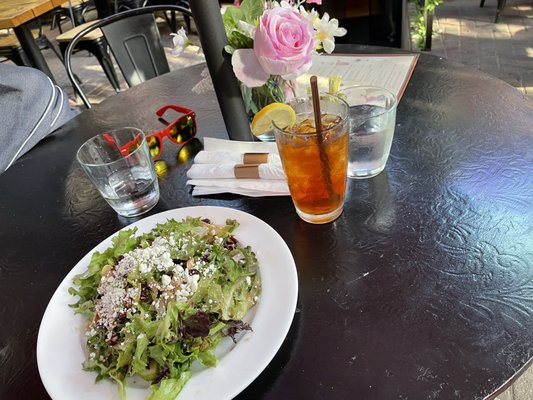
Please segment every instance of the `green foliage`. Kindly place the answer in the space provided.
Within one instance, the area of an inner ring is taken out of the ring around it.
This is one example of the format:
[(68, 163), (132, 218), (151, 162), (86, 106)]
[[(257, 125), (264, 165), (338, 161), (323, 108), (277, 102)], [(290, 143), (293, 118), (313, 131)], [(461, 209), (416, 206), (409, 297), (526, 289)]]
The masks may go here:
[(264, 10), (265, 6), (264, 0), (244, 0), (240, 7), (232, 6), (228, 6), (225, 11), (223, 17), (223, 21), (228, 39), (228, 43), (234, 49), (232, 50), (243, 48), (253, 48), (253, 39), (245, 34), (243, 32), (239, 22), (242, 21), (250, 25), (257, 25), (258, 18), (261, 16)]
[(244, 14), (242, 9), (234, 6), (229, 6), (225, 11), (223, 17), (223, 22), (227, 32), (238, 28), (239, 26), (238, 22), (244, 19)]
[(265, 4), (264, 0), (243, 0), (240, 7), (243, 11), (246, 22), (251, 23), (249, 24), (254, 24), (257, 18), (261, 16), (265, 8)]
[(436, 7), (444, 1), (442, 0), (409, 0), (410, 3), (413, 4), (414, 11), (414, 15), (411, 15), (410, 23), (416, 43), (418, 49), (424, 49), (426, 40), (426, 25), (425, 14), (433, 13)]
[(247, 48), (252, 48), (253, 46), (253, 42), (252, 38), (250, 38), (241, 33), (241, 32), (234, 30), (228, 36), (228, 42), (230, 46), (234, 49)]
[(285, 89), (290, 83), (285, 81), (277, 76), (271, 76), (263, 86), (251, 88), (241, 84), (241, 90), (246, 111), (250, 117), (251, 117), (268, 104), (275, 102), (285, 102)]

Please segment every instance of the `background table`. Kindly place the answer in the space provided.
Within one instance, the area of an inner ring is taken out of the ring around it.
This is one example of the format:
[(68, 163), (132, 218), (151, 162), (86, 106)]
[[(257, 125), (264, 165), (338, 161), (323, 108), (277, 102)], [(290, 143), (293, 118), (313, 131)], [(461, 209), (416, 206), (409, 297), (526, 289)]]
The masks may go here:
[[(242, 210), (265, 220), (285, 239), (295, 259), (299, 276), (299, 301), (293, 324), (285, 342), (267, 369), (237, 398), (248, 399), (482, 399), (504, 389), (530, 361), (533, 350), (533, 105), (511, 86), (467, 67), (422, 54), (398, 109), (397, 127), (387, 170), (371, 180), (349, 180), (345, 211), (335, 223), (319, 226), (306, 224), (297, 217), (289, 197), (253, 198), (225, 195), (193, 198), (185, 184), (187, 167), (201, 146), (198, 140), (181, 149), (166, 144), (163, 157), (168, 163), (167, 176), (160, 178), (162, 198), (151, 214), (178, 207), (197, 205), (218, 205)], [(45, 307), (59, 283), (80, 258), (106, 237), (133, 221), (117, 216), (98, 194), (75, 162), (75, 151), (85, 139), (107, 128), (131, 124), (152, 132), (161, 126), (153, 112), (167, 103), (181, 104), (197, 111), (199, 135), (227, 137), (213, 91), (195, 96), (190, 91), (200, 78), (201, 65), (153, 79), (111, 98), (81, 115), (39, 145), (0, 177), (0, 397), (11, 399), (48, 399), (39, 377), (35, 357), (37, 332)], [(365, 48), (349, 48), (352, 53)]]
[(33, 66), (39, 69), (48, 75), (53, 80), (55, 80), (39, 48), (32, 35), (31, 30), (27, 27), (27, 23), (61, 5), (66, 0), (2, 0), (0, 3), (0, 29), (13, 28), (21, 45)]

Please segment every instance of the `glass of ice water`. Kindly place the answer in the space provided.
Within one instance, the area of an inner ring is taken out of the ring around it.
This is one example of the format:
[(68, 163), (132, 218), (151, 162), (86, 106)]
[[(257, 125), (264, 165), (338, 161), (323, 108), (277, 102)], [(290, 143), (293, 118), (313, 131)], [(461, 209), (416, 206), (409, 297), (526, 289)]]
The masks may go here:
[(395, 128), (397, 101), (396, 96), (385, 88), (374, 86), (351, 86), (341, 90), (337, 95), (345, 100), (350, 106), (349, 111), (350, 133), (348, 172), (348, 177), (359, 179), (374, 177), (384, 170), (390, 152)]
[(150, 154), (145, 135), (141, 130), (131, 127), (124, 127), (99, 134), (88, 140), (80, 147), (77, 153), (77, 160), (90, 179), (103, 197), (118, 214), (127, 217), (132, 217), (140, 215), (152, 209), (157, 203), (159, 199), (159, 188), (153, 160)]

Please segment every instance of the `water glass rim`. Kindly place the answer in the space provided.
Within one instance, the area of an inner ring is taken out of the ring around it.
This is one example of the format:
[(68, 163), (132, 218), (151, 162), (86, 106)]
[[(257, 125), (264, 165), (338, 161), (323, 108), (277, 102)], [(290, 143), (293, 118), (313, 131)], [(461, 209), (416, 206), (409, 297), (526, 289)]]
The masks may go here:
[[(371, 85), (359, 85), (351, 85), (340, 89), (334, 94), (340, 93), (344, 93), (342, 92), (355, 89), (362, 89), (367, 90), (369, 89), (382, 91), (386, 94), (392, 98), (393, 104), (390, 108), (385, 109), (383, 112), (375, 114), (374, 117), (378, 117), (384, 114), (388, 113), (397, 108), (398, 104), (398, 98), (393, 92), (386, 88), (381, 86)], [(347, 105), (351, 108), (350, 104)]]
[[(78, 149), (76, 154), (76, 158), (79, 164), (85, 167), (95, 167), (108, 166), (117, 163), (122, 162), (130, 158), (138, 153), (142, 148), (146, 142), (146, 136), (144, 132), (140, 128), (125, 126), (127, 127), (123, 127), (117, 128), (100, 133), (86, 140)], [(139, 146), (132, 151), (122, 157), (112, 161), (99, 163), (91, 163), (85, 162), (80, 159), (80, 154), (83, 148), (95, 141), (99, 138), (103, 137), (104, 134), (112, 134), (122, 130), (137, 131), (137, 135), (140, 134), (142, 138), (140, 142)]]
[(385, 87), (376, 85), (360, 84), (353, 84), (355, 85), (351, 85), (344, 87), (340, 88), (337, 92), (333, 93), (327, 93), (331, 95), (336, 95), (336, 93), (342, 92), (349, 89), (359, 89), (357, 88), (366, 89), (374, 89), (386, 92), (392, 96), (396, 102), (397, 100), (397, 96), (389, 89)]

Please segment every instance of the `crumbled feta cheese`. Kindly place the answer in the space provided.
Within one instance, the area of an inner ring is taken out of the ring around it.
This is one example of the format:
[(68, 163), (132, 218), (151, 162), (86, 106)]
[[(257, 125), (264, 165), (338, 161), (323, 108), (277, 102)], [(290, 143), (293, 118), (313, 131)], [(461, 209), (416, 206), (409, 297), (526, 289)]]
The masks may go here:
[(165, 287), (169, 286), (171, 282), (171, 278), (167, 275), (163, 275), (161, 276), (161, 280), (163, 287)]
[(236, 254), (232, 257), (235, 262), (238, 262), (246, 258), (245, 257), (242, 253), (238, 253)]

